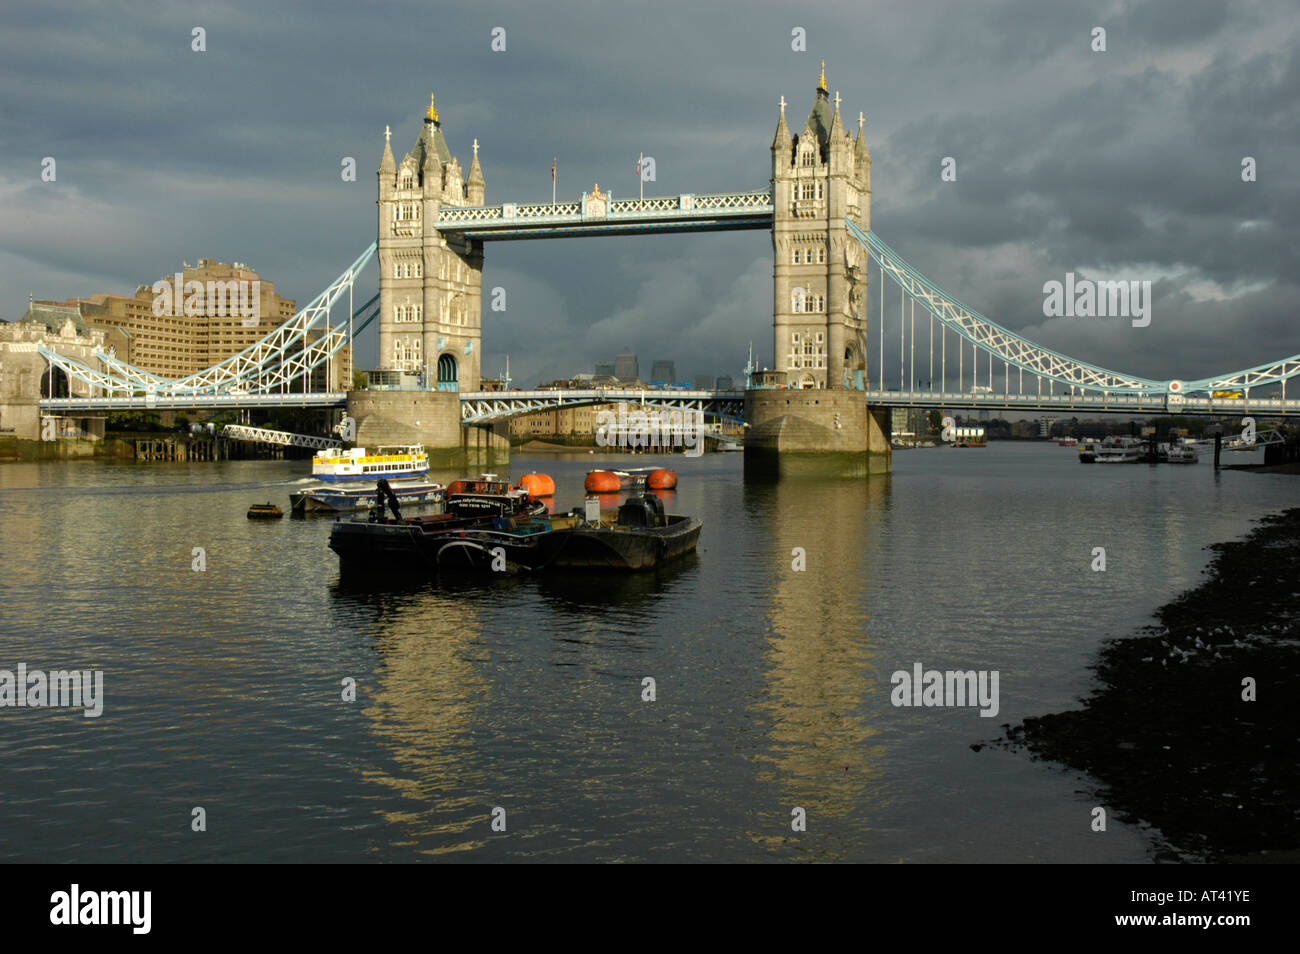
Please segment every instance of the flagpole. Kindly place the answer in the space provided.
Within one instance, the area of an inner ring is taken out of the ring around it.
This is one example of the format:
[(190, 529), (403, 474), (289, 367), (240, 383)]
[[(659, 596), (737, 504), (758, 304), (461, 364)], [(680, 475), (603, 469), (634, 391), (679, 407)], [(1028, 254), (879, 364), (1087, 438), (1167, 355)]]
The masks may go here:
[(553, 190), (552, 205), (555, 206), (556, 202), (556, 172), (557, 156), (553, 161), (552, 175), (553, 183)]
[(642, 165), (644, 157), (642, 152), (639, 156), (637, 167), (637, 173), (640, 186), (640, 203), (642, 207), (644, 204), (644, 178), (642, 174)]

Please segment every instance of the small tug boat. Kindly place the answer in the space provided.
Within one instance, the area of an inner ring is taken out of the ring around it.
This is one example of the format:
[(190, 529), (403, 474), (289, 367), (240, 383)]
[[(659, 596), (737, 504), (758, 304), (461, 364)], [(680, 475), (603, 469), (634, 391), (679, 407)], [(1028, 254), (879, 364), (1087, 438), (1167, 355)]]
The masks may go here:
[(614, 522), (602, 520), (593, 523), (581, 518), (576, 508), (570, 515), (576, 520), (572, 528), (564, 532), (564, 541), (550, 562), (550, 567), (565, 568), (636, 570), (650, 569), (694, 551), (702, 528), (702, 521), (693, 517), (665, 514), (661, 499), (652, 494), (627, 499), (619, 507)]
[(268, 502), (264, 504), (255, 504), (249, 507), (247, 514), (248, 519), (279, 519), (283, 517), (283, 511), (277, 506)]
[(339, 555), (342, 573), (429, 572), (467, 570), (483, 572), (526, 571), (567, 568), (641, 570), (655, 567), (694, 550), (703, 524), (698, 519), (664, 513), (662, 502), (652, 494), (627, 500), (615, 512), (607, 511), (590, 521), (577, 509), (566, 515), (548, 516), (544, 502), (486, 474), (482, 480), (457, 481), (448, 487), (447, 512), (403, 518), (389, 483), (380, 480), (377, 503), (367, 518), (335, 522), (328, 545)]
[[(453, 540), (465, 540), (470, 530), (518, 531), (535, 518), (546, 516), (546, 504), (526, 492), (511, 489), (508, 481), (499, 481), (490, 473), (479, 480), (457, 480), (446, 489), (445, 513), (402, 517), (398, 498), (388, 481), (382, 479), (377, 483), (375, 504), (365, 519), (339, 520), (332, 528), (329, 545), (339, 556), (341, 569), (347, 572), (424, 571), (437, 568), (442, 547)], [(385, 516), (385, 510), (391, 511), (391, 518)]]
[(328, 449), (317, 452), (312, 461), (312, 476), (327, 482), (413, 478), (427, 475), (429, 468), (428, 456), (422, 444), (377, 447), (377, 452), (371, 456), (363, 446), (348, 450)]

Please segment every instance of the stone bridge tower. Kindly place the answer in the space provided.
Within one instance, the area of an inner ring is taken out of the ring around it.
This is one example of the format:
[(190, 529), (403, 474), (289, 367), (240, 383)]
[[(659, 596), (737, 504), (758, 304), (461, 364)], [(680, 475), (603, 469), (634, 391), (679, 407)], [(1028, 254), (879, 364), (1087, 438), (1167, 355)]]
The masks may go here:
[(860, 112), (857, 137), (852, 139), (842, 124), (838, 91), (832, 104), (826, 88), (824, 62), (813, 105), (803, 130), (792, 137), (786, 121), (784, 96), (772, 149), (774, 284), (774, 370), (785, 373), (786, 386), (802, 388), (860, 389), (866, 386), (865, 307), (867, 283), (865, 250), (847, 233), (846, 216), (864, 230), (870, 229), (870, 160), (863, 134), (864, 118)]
[(481, 348), (482, 243), (455, 235), (444, 237), (436, 228), (440, 207), (483, 205), (485, 186), (475, 139), (469, 175), (464, 177), (459, 162), (451, 153), (442, 132), (432, 95), (419, 138), (400, 163), (395, 162), (388, 129), (378, 175), (378, 256), (380, 275), (379, 369), (422, 373), (426, 386), (445, 391), (473, 391), (479, 388)]

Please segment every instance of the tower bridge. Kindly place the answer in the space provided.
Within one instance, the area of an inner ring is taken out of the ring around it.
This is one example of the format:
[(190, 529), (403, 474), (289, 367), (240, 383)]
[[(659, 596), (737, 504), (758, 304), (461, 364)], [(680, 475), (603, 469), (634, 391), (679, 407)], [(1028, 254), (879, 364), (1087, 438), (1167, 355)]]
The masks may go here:
[[(749, 427), (745, 454), (779, 460), (840, 455), (852, 471), (888, 468), (888, 408), (896, 406), (1229, 415), (1300, 413), (1300, 401), (1286, 396), (1287, 383), (1300, 372), (1300, 354), (1204, 378), (1161, 380), (1115, 371), (1044, 348), (967, 307), (911, 266), (870, 228), (871, 164), (862, 112), (852, 132), (841, 115), (841, 96), (827, 89), (824, 66), (803, 126), (789, 123), (784, 95), (778, 102), (768, 187), (744, 191), (630, 198), (612, 195), (595, 185), (575, 201), (486, 204), (487, 184), (475, 139), (468, 172), (451, 151), (432, 96), (414, 145), (398, 161), (387, 128), (377, 175), (377, 239), (299, 314), (252, 347), (196, 375), (170, 381), (99, 352), (92, 363), (41, 346), (40, 356), (71, 383), (65, 393), (42, 395), (39, 408), (48, 415), (106, 408), (293, 405), (347, 408), (358, 424), (358, 443), (421, 441), (434, 450), (509, 453), (503, 425), (510, 416), (579, 403), (646, 402), (649, 390), (490, 392), (481, 390), (482, 272), (486, 243), (547, 238), (769, 229), (773, 248), (773, 369), (759, 374), (746, 392), (655, 393), (648, 399), (664, 407), (699, 408), (714, 416), (743, 415)], [(378, 331), (378, 375), (389, 385), (347, 394), (310, 392), (304, 382), (372, 322)], [(355, 279), (372, 257), (377, 259), (380, 289), (358, 310), (352, 303)]]

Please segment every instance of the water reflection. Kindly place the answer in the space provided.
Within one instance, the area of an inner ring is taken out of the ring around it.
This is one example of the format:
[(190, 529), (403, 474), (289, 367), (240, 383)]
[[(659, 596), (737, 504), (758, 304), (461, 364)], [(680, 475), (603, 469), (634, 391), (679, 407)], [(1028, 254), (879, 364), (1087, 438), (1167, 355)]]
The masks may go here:
[[(868, 716), (879, 704), (880, 682), (874, 674), (868, 589), (878, 550), (878, 534), (889, 489), (888, 479), (852, 480), (801, 478), (778, 481), (746, 481), (745, 508), (758, 532), (752, 560), (763, 567), (763, 589), (770, 593), (767, 602), (766, 688), (752, 708), (768, 727), (769, 747), (751, 758), (760, 765), (759, 780), (773, 787), (784, 814), (785, 834), (777, 835), (766, 825), (751, 835), (755, 841), (775, 846), (788, 841), (791, 807), (806, 809), (811, 833), (826, 819), (853, 819), (855, 826), (868, 822), (881, 775), (882, 747), (870, 743), (875, 733)], [(819, 840), (819, 852), (842, 858), (848, 838), (837, 847)], [(806, 557), (806, 570), (794, 569), (800, 547)]]
[(368, 628), (378, 657), (375, 688), (359, 687), (358, 698), (366, 703), (363, 713), (389, 758), (375, 758), (362, 770), (363, 778), (401, 795), (404, 808), (378, 808), (382, 817), (406, 833), (393, 839), (393, 845), (419, 844), (421, 853), (437, 855), (471, 851), (484, 844), (486, 801), (471, 794), (484, 791), (486, 776), (472, 729), (492, 699), (491, 687), (480, 671), (487, 649), (481, 642), (482, 628), (475, 601), (497, 585), (511, 586), (512, 580), (425, 582), (398, 581), (382, 589), (341, 580), (331, 589), (335, 600), (362, 606), (372, 613)]

